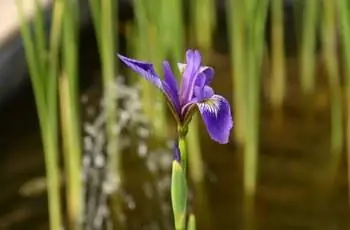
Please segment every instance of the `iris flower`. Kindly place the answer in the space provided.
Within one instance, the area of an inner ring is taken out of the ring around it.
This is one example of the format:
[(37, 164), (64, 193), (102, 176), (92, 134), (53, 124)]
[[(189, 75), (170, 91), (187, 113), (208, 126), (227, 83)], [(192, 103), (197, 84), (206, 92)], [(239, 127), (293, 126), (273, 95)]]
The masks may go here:
[(201, 56), (198, 50), (188, 50), (186, 53), (186, 63), (179, 63), (178, 68), (183, 78), (179, 86), (168, 61), (163, 61), (164, 81), (159, 77), (155, 71), (154, 66), (150, 63), (132, 59), (118, 54), (118, 56), (124, 64), (140, 75), (145, 79), (157, 87), (165, 96), (172, 112), (179, 126), (186, 128), (194, 112), (198, 108), (207, 130), (211, 138), (215, 141), (222, 144), (228, 143), (230, 131), (233, 126), (231, 111), (228, 101), (223, 97), (214, 93), (214, 91), (210, 86), (214, 76), (215, 72), (213, 68), (208, 66), (201, 66)]

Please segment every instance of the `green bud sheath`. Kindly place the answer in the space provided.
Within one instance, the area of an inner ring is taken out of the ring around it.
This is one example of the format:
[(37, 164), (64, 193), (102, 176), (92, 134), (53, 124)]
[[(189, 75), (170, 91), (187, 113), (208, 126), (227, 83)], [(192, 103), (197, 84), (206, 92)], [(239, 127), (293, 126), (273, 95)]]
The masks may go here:
[(187, 230), (195, 230), (196, 228), (196, 223), (195, 216), (194, 214), (190, 214), (188, 222)]
[(185, 230), (185, 222), (187, 206), (187, 187), (186, 178), (183, 170), (180, 164), (180, 163), (175, 160), (174, 160), (172, 164), (172, 172), (171, 191), (171, 195), (173, 211), (176, 230)]

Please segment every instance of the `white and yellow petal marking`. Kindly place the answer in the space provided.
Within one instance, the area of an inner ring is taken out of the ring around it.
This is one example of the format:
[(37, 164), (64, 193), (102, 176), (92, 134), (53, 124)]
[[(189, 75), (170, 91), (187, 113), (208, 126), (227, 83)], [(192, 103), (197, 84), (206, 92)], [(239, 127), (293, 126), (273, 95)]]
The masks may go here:
[(216, 118), (218, 116), (218, 112), (220, 108), (221, 101), (215, 94), (214, 96), (210, 98), (205, 100), (205, 101), (198, 103), (198, 106), (201, 111), (206, 111), (211, 114), (215, 115)]
[(178, 65), (178, 68), (181, 74), (183, 74), (184, 70), (185, 71), (187, 64), (181, 63), (176, 64)]

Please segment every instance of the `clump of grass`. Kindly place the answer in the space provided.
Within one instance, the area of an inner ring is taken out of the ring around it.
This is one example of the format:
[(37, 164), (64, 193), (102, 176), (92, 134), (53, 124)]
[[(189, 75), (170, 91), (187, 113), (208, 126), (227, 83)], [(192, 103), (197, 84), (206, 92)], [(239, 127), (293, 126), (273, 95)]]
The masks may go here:
[(59, 0), (54, 2), (53, 9), (53, 17), (49, 45), (49, 49), (46, 49), (46, 41), (45, 37), (43, 13), (38, 1), (35, 2), (36, 6), (36, 10), (34, 22), (34, 35), (31, 34), (30, 27), (24, 16), (22, 1), (16, 0), (20, 20), (21, 32), (24, 44), (26, 58), (28, 65), (31, 80), (38, 114), (45, 159), (49, 213), (50, 229), (54, 230), (58, 230), (62, 228), (61, 200), (59, 180), (60, 173), (58, 155), (59, 155), (58, 136), (57, 97), (58, 61), (59, 46), (61, 38), (61, 31), (64, 7), (64, 2)]

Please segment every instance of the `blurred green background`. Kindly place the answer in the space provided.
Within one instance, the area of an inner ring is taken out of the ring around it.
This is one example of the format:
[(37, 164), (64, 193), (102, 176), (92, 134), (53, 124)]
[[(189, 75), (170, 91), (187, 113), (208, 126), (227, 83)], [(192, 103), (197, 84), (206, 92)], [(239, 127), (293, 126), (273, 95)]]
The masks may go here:
[[(173, 229), (170, 194), (171, 149), (176, 130), (175, 124), (161, 94), (147, 82), (120, 65), (116, 53), (154, 63), (158, 72), (162, 77), (161, 61), (168, 59), (175, 70), (177, 62), (183, 62), (186, 49), (197, 48), (202, 53), (204, 65), (213, 66), (216, 72), (212, 88), (231, 102), (235, 125), (228, 145), (220, 145), (211, 141), (199, 116), (193, 119), (189, 131), (190, 210), (195, 210), (198, 230), (227, 229), (349, 229), (349, 182), (348, 163), (350, 159), (349, 92), (350, 76), (350, 2), (346, 0), (165, 0), (56, 0), (43, 9), (37, 0), (30, 0), (36, 10), (31, 19), (25, 18), (27, 1), (16, 0), (16, 8), (19, 30), (0, 45), (0, 79), (11, 79), (15, 89), (2, 85), (1, 89), (12, 95), (2, 100), (0, 112), (0, 125), (2, 132), (0, 140), (0, 184), (0, 229), (71, 229), (156, 229)], [(21, 51), (17, 57), (9, 51), (12, 46)], [(12, 62), (1, 61), (12, 55)], [(13, 79), (22, 79), (21, 87)], [(0, 24), (10, 23), (3, 19)], [(10, 67), (10, 72), (1, 71)]]

